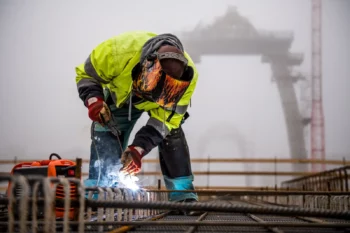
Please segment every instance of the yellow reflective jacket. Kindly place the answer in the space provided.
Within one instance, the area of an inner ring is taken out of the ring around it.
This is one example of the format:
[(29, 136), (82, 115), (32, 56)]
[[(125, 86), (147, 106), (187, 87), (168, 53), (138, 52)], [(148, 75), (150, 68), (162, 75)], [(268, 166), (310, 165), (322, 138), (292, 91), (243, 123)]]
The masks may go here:
[[(79, 94), (85, 104), (87, 99), (102, 92), (96, 86), (97, 82), (102, 87), (108, 88), (115, 103), (117, 108), (119, 108), (128, 102), (132, 89), (132, 77), (131, 73), (133, 68), (139, 63), (143, 45), (151, 38), (158, 35), (154, 33), (145, 31), (130, 31), (115, 36), (104, 41), (94, 48), (87, 60), (83, 63), (76, 67), (76, 82)], [(198, 77), (198, 72), (190, 56), (185, 51), (185, 56), (188, 60), (188, 65), (194, 70), (194, 75), (190, 85), (181, 99), (178, 103), (176, 109), (164, 109), (155, 103), (147, 101), (140, 103), (134, 103), (134, 106), (138, 109), (150, 112), (150, 120), (146, 123), (153, 126), (158, 130), (163, 129), (162, 135), (166, 136), (171, 130), (179, 127), (189, 104), (193, 93), (195, 89)], [(93, 90), (88, 93), (81, 93), (78, 88), (88, 86), (89, 85), (95, 85), (96, 91)], [(171, 116), (169, 121), (165, 121)], [(167, 127), (164, 129), (163, 124)]]

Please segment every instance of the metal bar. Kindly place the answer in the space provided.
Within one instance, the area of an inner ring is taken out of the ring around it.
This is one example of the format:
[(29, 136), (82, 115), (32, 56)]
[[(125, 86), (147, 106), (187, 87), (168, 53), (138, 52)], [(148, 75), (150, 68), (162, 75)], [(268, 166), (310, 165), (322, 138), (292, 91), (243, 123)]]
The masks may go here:
[[(195, 192), (203, 193), (201, 192), (207, 190), (212, 193), (217, 191), (214, 190), (223, 191), (224, 193), (228, 192), (245, 191), (243, 192), (250, 191), (260, 191), (265, 189), (266, 191), (263, 192), (269, 191), (277, 192), (271, 187), (253, 187), (227, 186), (209, 186), (211, 187), (203, 186), (196, 186), (197, 190), (196, 188)], [(300, 189), (286, 188), (277, 188), (277, 191), (284, 191), (288, 192), (289, 190), (294, 191), (300, 191)], [(151, 192), (157, 188), (153, 186), (143, 186), (143, 189), (148, 191)], [(159, 190), (159, 192), (176, 192), (176, 190), (172, 191), (168, 191), (168, 190), (164, 188)], [(0, 191), (6, 191), (8, 187), (6, 186), (2, 186), (4, 187), (0, 187)], [(349, 194), (349, 191), (344, 191), (343, 194), (338, 194), (341, 195), (345, 195)], [(314, 192), (318, 192), (320, 191), (316, 191)], [(194, 191), (189, 191), (192, 192)], [(314, 194), (317, 195), (319, 194)]]
[[(108, 232), (109, 233), (123, 233), (133, 229), (134, 228), (136, 227), (134, 226), (130, 226), (132, 225), (126, 226), (124, 224), (124, 226), (117, 228)], [(152, 216), (142, 221), (154, 221), (162, 218), (169, 214), (171, 212), (167, 212), (154, 216)]]
[[(123, 208), (160, 209), (178, 209), (189, 210), (210, 211), (225, 212), (252, 213), (275, 214), (291, 216), (290, 215), (297, 216), (295, 215), (303, 216), (341, 218), (350, 218), (350, 211), (336, 211), (311, 209), (299, 208), (275, 207), (255, 207), (239, 205), (225, 205), (205, 203), (185, 203), (163, 202), (153, 202), (131, 201), (100, 201), (86, 200), (86, 207), (107, 208)], [(76, 207), (80, 204), (75, 200), (71, 200), (71, 207)], [(4, 199), (0, 199), (2, 200), (1, 204), (7, 204), (9, 201), (4, 202)], [(38, 204), (43, 204), (44, 202), (38, 200)], [(58, 199), (56, 203), (63, 201)]]
[[(345, 182), (347, 180), (347, 176), (346, 178), (345, 174), (341, 174), (339, 175), (335, 177), (333, 176), (321, 175), (318, 177), (311, 177), (308, 179), (303, 180), (303, 182), (307, 182), (307, 183), (312, 186), (308, 186), (311, 187), (311, 188), (317, 185), (323, 186), (322, 185), (322, 183), (329, 182), (337, 182), (342, 179), (344, 179)], [(321, 178), (323, 179), (320, 179)]]
[(82, 160), (81, 158), (77, 158), (76, 161), (75, 174), (75, 178), (80, 179), (82, 178)]
[[(248, 218), (249, 217), (257, 222), (261, 223), (265, 223), (265, 221), (256, 216), (251, 214), (247, 214)], [(269, 230), (275, 233), (283, 233), (285, 232), (281, 230), (276, 227), (268, 227), (268, 231)]]
[(304, 216), (336, 218), (341, 218), (350, 219), (350, 211), (322, 210), (306, 208), (299, 208), (277, 207), (261, 207), (253, 206), (235, 205), (221, 204), (199, 203), (188, 203), (166, 202), (149, 202), (127, 201), (101, 201), (87, 200), (86, 202), (87, 206), (91, 207), (102, 208), (131, 208), (154, 209), (165, 209), (169, 210), (178, 209), (187, 210), (210, 211), (218, 212), (247, 213), (255, 213), (268, 214), (272, 215), (274, 214), (288, 216)]
[[(201, 158), (193, 158), (192, 160), (191, 158), (191, 163), (279, 163), (300, 164), (317, 164), (338, 165), (344, 165), (342, 166), (350, 165), (350, 161), (346, 161), (345, 164), (343, 160), (332, 160), (310, 159), (285, 159), (263, 158), (208, 158), (210, 159), (206, 158), (205, 159)], [(159, 159), (145, 159), (144, 163), (159, 163)]]
[(350, 192), (332, 191), (326, 192), (328, 191), (271, 191), (263, 191), (241, 190), (213, 190), (209, 189), (195, 190), (160, 190), (152, 189), (150, 190), (145, 190), (148, 192), (162, 192), (166, 193), (171, 192), (195, 192), (198, 194), (204, 194), (208, 195), (219, 194), (223, 195), (242, 196), (252, 196), (269, 195), (273, 196), (275, 195), (279, 196), (288, 195), (318, 195), (322, 196), (331, 195), (337, 196), (350, 195)]
[(344, 169), (344, 173), (345, 185), (345, 191), (349, 191), (349, 185), (347, 181), (349, 180), (347, 171), (348, 170)]
[[(196, 186), (197, 190), (195, 191), (204, 189), (209, 190), (207, 189), (216, 190), (232, 190), (230, 191), (239, 190), (249, 190), (249, 191), (266, 189), (269, 190), (276, 190), (272, 187), (261, 187), (255, 186), (253, 187), (237, 186)], [(158, 189), (157, 187), (153, 186), (143, 186), (143, 189), (148, 190), (152, 190), (156, 189), (166, 191), (165, 187), (162, 188), (164, 189)], [(293, 190), (297, 191), (301, 189), (296, 189), (285, 187), (287, 188), (282, 187), (278, 187), (277, 190), (278, 191), (284, 191)], [(9, 187), (5, 186), (1, 187), (0, 185), (0, 191), (4, 191)]]
[[(229, 158), (231, 159), (223, 158), (204, 158), (206, 159), (200, 158), (193, 158), (190, 163), (247, 163), (279, 163), (302, 164), (306, 163), (311, 164), (317, 163), (316, 164), (339, 165), (345, 166), (350, 165), (350, 161), (338, 160), (333, 160), (311, 159), (284, 159), (264, 158)], [(39, 161), (43, 159), (34, 159), (30, 161), (26, 160), (0, 160), (0, 165), (4, 164), (5, 165), (10, 164), (10, 165), (27, 162)], [(159, 163), (159, 159), (145, 159), (142, 163)], [(91, 160), (85, 159), (81, 161), (84, 163), (89, 163)], [(70, 159), (73, 160), (75, 159)]]
[[(350, 228), (350, 223), (321, 223), (323, 224), (317, 223), (306, 223), (284, 222), (262, 222), (264, 223), (241, 221), (234, 222), (218, 221), (198, 221), (200, 222), (194, 221), (106, 221), (104, 222), (86, 222), (83, 224), (92, 226), (95, 225), (124, 225), (147, 226), (157, 226), (172, 225), (195, 226), (241, 226), (264, 227), (292, 227), (315, 228)], [(80, 221), (72, 221), (68, 223), (71, 225), (78, 225)], [(33, 223), (30, 221), (26, 221), (25, 224), (30, 225)], [(38, 224), (43, 225), (45, 221), (38, 221)], [(0, 225), (7, 225), (7, 222), (0, 222)], [(19, 225), (19, 221), (14, 221), (14, 225)]]
[[(310, 172), (304, 172), (284, 171), (277, 172), (271, 171), (220, 171), (195, 171), (194, 170), (193, 175), (201, 176), (214, 175), (234, 175), (255, 176), (276, 176), (274, 175), (281, 176), (305, 176), (314, 174), (316, 173)], [(141, 174), (144, 176), (161, 176), (162, 174), (161, 172), (155, 171), (145, 171)], [(10, 173), (1, 173), (0, 175), (2, 176), (6, 175), (10, 175)], [(88, 176), (88, 173), (84, 172), (83, 174), (82, 172), (83, 177)]]
[[(295, 216), (295, 218), (300, 219), (304, 221), (315, 223), (323, 224), (326, 222), (322, 220), (316, 218), (308, 217)], [(260, 206), (267, 206), (262, 204), (250, 201), (244, 200), (244, 201), (248, 203), (253, 204)], [(273, 203), (267, 205), (277, 205), (281, 206), (283, 206), (275, 203), (271, 204)], [(276, 231), (275, 233), (277, 233)]]
[(283, 182), (285, 184), (292, 183), (298, 181), (300, 181), (308, 179), (312, 177), (322, 176), (326, 176), (333, 173), (334, 172), (341, 170), (349, 170), (350, 168), (350, 166), (345, 166), (343, 167), (334, 169), (322, 172), (312, 174), (307, 176), (301, 177), (300, 177)]
[[(329, 191), (331, 192), (323, 191), (252, 191), (246, 190), (248, 191), (240, 190), (143, 190), (149, 193), (157, 193), (180, 192), (195, 192), (200, 195), (218, 195), (241, 196), (264, 196), (262, 195), (271, 196), (277, 196), (294, 195), (298, 195), (302, 196), (303, 195), (326, 196), (349, 196), (350, 192), (343, 192)], [(8, 199), (8, 197), (0, 198), (0, 204), (7, 205), (8, 203)], [(85, 188), (84, 191), (97, 191), (97, 189), (93, 188)], [(38, 198), (38, 204), (44, 201), (42, 198)], [(60, 202), (60, 199), (58, 199), (57, 202)]]
[[(233, 175), (240, 176), (238, 175), (251, 176), (276, 176), (274, 175), (281, 176), (305, 176), (314, 174), (316, 173), (311, 172), (307, 172), (287, 171), (283, 172), (283, 171), (278, 172), (264, 171), (208, 171), (195, 171), (194, 170), (193, 175), (201, 176), (214, 175), (220, 175), (220, 176), (224, 175), (228, 175), (233, 176)], [(153, 171), (147, 171), (143, 172), (143, 175), (148, 176), (161, 176), (162, 174), (161, 172)], [(88, 175), (88, 173), (83, 173), (84, 177)]]
[(319, 224), (323, 223), (322, 224), (326, 222), (324, 221), (319, 219), (308, 217), (303, 217), (297, 216), (296, 218), (300, 219), (304, 221), (315, 223), (321, 223)]
[[(258, 217), (252, 214), (248, 213), (246, 215), (253, 220), (259, 223), (264, 223), (265, 221)], [(268, 230), (275, 233), (284, 233), (283, 231), (275, 227), (267, 227)], [(255, 203), (245, 200), (243, 200), (243, 203), (251, 204), (256, 205)], [(227, 201), (231, 204), (233, 204), (232, 201)]]
[[(196, 231), (197, 227), (198, 226), (192, 226), (184, 233), (192, 233)], [(197, 222), (199, 222), (205, 218), (208, 214), (208, 212), (206, 212), (202, 214), (196, 221)]]
[[(277, 189), (273, 187), (252, 186), (196, 186), (196, 190), (228, 190), (235, 191), (233, 190), (242, 191), (246, 191), (247, 190), (252, 191), (256, 190), (257, 191), (264, 190), (264, 189), (268, 191), (268, 190), (273, 191), (277, 190), (278, 191), (290, 191), (288, 190), (300, 191), (300, 189), (296, 189), (285, 187), (287, 188), (281, 187), (277, 187)], [(152, 186), (143, 186), (144, 189), (151, 190), (156, 189), (156, 187)], [(162, 190), (167, 190), (166, 187), (162, 187), (161, 191)]]

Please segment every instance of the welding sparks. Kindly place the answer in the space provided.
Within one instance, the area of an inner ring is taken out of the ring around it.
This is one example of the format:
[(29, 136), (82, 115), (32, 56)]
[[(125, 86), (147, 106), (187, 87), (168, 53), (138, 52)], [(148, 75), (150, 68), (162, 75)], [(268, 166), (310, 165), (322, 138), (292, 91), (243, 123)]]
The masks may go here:
[(135, 175), (131, 175), (124, 172), (121, 172), (120, 170), (122, 166), (121, 164), (117, 165), (113, 165), (111, 164), (107, 166), (107, 175), (101, 177), (101, 182), (100, 182), (102, 186), (113, 187), (126, 188), (130, 189), (134, 191), (138, 190), (140, 188), (138, 184), (136, 183), (140, 180)]
[(119, 172), (119, 179), (120, 183), (122, 183), (125, 187), (130, 189), (134, 191), (138, 190), (139, 189), (139, 185), (136, 184), (136, 183), (139, 179), (135, 176), (134, 175), (126, 174), (123, 172)]

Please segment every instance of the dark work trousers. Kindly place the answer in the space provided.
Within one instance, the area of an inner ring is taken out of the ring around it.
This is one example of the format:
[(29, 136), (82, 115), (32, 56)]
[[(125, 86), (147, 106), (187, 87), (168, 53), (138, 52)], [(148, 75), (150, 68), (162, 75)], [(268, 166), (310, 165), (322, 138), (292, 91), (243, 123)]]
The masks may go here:
[[(129, 112), (128, 106), (118, 109), (111, 104), (111, 112), (117, 124), (118, 128), (121, 132), (119, 139), (111, 133), (109, 129), (97, 123), (93, 123), (91, 134), (91, 139), (89, 173), (88, 179), (84, 181), (85, 186), (101, 186), (118, 187), (118, 172), (121, 167), (120, 159), (122, 153), (128, 145), (130, 136), (135, 124), (143, 112), (133, 107), (131, 113), (131, 122), (128, 118)], [(181, 127), (178, 129), (172, 130), (168, 136), (159, 144), (159, 155), (160, 165), (165, 184), (168, 190), (194, 190), (193, 181), (193, 177), (190, 160), (190, 154), (185, 135)], [(197, 194), (193, 192), (188, 193), (182, 192), (173, 192), (169, 194), (169, 200), (174, 201), (182, 201), (186, 199), (194, 199), (198, 200)]]

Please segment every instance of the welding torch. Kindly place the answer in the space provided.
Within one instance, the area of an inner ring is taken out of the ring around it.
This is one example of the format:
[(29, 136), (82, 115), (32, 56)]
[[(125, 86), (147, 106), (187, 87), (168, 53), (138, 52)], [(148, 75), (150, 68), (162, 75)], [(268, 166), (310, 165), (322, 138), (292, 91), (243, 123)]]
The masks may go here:
[(121, 142), (120, 141), (119, 137), (121, 134), (121, 133), (117, 126), (116, 122), (113, 117), (109, 108), (107, 107), (109, 106), (104, 106), (104, 107), (99, 114), (102, 121), (103, 125), (107, 126), (109, 128), (113, 135), (117, 137), (121, 150), (122, 150)]

